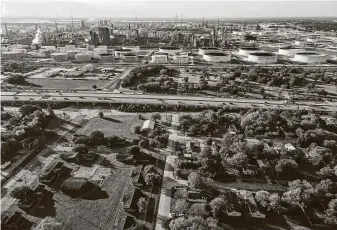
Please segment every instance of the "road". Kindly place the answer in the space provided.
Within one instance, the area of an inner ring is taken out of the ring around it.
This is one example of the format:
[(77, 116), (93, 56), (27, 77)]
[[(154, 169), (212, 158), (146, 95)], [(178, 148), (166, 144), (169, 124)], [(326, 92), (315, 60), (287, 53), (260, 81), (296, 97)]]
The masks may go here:
[(173, 167), (175, 159), (178, 157), (176, 156), (167, 156), (166, 159), (165, 167), (164, 172), (162, 183), (162, 187), (159, 202), (156, 224), (155, 230), (162, 230), (166, 229), (165, 223), (164, 219), (169, 218), (171, 202), (171, 193), (172, 187), (177, 186), (187, 186), (187, 181), (185, 180), (179, 180), (174, 177), (173, 174), (174, 167)]
[(314, 108), (320, 111), (334, 112), (337, 105), (337, 101), (332, 101), (328, 103), (320, 101), (315, 101), (297, 100), (293, 103), (287, 103), (287, 100), (261, 99), (236, 98), (207, 97), (180, 95), (168, 95), (158, 94), (154, 95), (146, 94), (123, 94), (99, 91), (95, 91), (87, 92), (89, 91), (66, 92), (61, 93), (51, 92), (40, 93), (32, 91), (22, 91), (20, 92), (1, 92), (1, 102), (13, 102), (17, 101), (22, 102), (64, 102), (87, 103), (103, 103), (107, 104), (122, 103), (147, 104), (178, 105), (179, 104), (184, 105), (204, 105), (217, 106), (225, 104), (230, 105), (234, 105), (242, 108), (254, 106), (266, 108), (272, 108), (274, 109), (278, 107), (286, 110), (289, 109), (306, 109), (306, 110)]

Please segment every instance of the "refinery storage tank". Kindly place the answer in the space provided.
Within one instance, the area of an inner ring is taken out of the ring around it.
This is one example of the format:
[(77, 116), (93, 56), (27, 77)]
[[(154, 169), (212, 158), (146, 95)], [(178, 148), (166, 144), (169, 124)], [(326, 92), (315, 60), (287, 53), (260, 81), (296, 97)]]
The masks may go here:
[(278, 54), (291, 57), (294, 57), (296, 53), (304, 52), (305, 50), (301, 48), (297, 47), (281, 47), (283, 48), (279, 48)]
[(75, 51), (75, 47), (76, 49), (75, 45), (65, 45), (66, 51)]
[(168, 59), (167, 55), (163, 54), (156, 54), (151, 57), (152, 58), (151, 62), (153, 63), (164, 64), (162, 63), (167, 63)]
[(178, 53), (182, 52), (182, 48), (176, 47), (161, 47), (160, 49), (159, 47), (159, 52), (167, 53), (169, 55), (176, 55), (174, 54)]
[(86, 54), (88, 52), (88, 48), (77, 48), (75, 49), (76, 53), (82, 54)]
[(56, 62), (63, 62), (68, 60), (68, 56), (67, 53), (55, 53), (51, 54), (51, 59)]
[(239, 50), (238, 54), (244, 56), (249, 56), (250, 53), (253, 53), (259, 51), (259, 48), (253, 47), (241, 47)]
[(198, 54), (200, 55), (204, 55), (206, 53), (214, 53), (218, 52), (219, 53), (223, 52), (223, 51), (215, 47), (201, 47), (203, 48), (199, 48)]
[(9, 52), (3, 52), (2, 55), (3, 59), (8, 60), (20, 60), (20, 59), (22, 56), (20, 52), (16, 52), (13, 51)]
[(250, 53), (247, 60), (250, 62), (261, 64), (269, 64), (276, 63), (277, 61), (277, 56), (275, 54), (266, 52), (253, 52), (255, 53)]
[(75, 57), (76, 52), (74, 50), (70, 50), (66, 52), (68, 57), (69, 58), (74, 59)]
[(323, 63), (327, 61), (328, 57), (327, 55), (318, 53), (310, 52), (301, 52), (303, 53), (299, 53), (295, 54), (294, 61), (299, 62), (310, 64), (317, 63)]
[(189, 59), (188, 55), (177, 55), (173, 56), (173, 62), (179, 64), (188, 64), (189, 60)]
[(84, 62), (90, 62), (91, 60), (91, 56), (89, 54), (85, 54), (79, 53), (81, 54), (75, 54), (75, 61), (83, 63)]
[(97, 47), (99, 48), (95, 48), (94, 51), (96, 53), (99, 55), (107, 54), (108, 52), (106, 48)]
[(120, 58), (124, 56), (125, 54), (129, 54), (132, 53), (132, 50), (128, 49), (116, 49), (114, 52), (115, 56)]
[(41, 49), (53, 51), (56, 51), (56, 47), (54, 46), (42, 46)]
[(131, 50), (131, 51), (137, 53), (135, 52), (139, 52), (140, 48), (139, 46), (122, 46), (122, 49)]
[(138, 60), (138, 56), (137, 56), (134, 54), (124, 54), (123, 57), (124, 62), (137, 62)]
[(230, 62), (231, 58), (230, 54), (224, 53), (220, 53), (214, 52), (216, 53), (207, 53), (203, 55), (203, 59), (206, 61), (211, 62)]

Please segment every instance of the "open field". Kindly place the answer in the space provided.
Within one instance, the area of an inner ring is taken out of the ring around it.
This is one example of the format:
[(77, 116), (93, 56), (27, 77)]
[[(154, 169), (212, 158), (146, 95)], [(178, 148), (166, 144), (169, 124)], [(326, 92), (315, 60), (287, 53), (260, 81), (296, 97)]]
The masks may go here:
[(61, 79), (39, 78), (29, 78), (31, 79), (27, 79), (27, 82), (38, 85), (43, 88), (48, 89), (72, 90), (87, 89), (85, 90), (92, 89), (93, 84), (100, 88), (102, 87), (111, 81), (109, 80), (84, 80)]
[(77, 133), (83, 135), (90, 135), (90, 133), (96, 130), (103, 132), (105, 136), (109, 136), (116, 135), (123, 136), (129, 138), (137, 137), (138, 136), (131, 131), (131, 127), (134, 125), (140, 125), (142, 124), (142, 120), (138, 119), (136, 116), (132, 115), (118, 115), (116, 116), (109, 116), (102, 118), (93, 118), (90, 120), (88, 122), (85, 126), (80, 129), (79, 129)]

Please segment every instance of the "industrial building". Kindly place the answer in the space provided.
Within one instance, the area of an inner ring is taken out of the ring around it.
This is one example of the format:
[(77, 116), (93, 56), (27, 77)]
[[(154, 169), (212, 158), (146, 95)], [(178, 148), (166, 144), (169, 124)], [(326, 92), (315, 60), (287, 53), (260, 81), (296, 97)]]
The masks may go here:
[(207, 53), (220, 53), (223, 51), (218, 48), (214, 47), (201, 47), (203, 48), (199, 48), (199, 52), (198, 53), (199, 55), (203, 55)]
[(260, 64), (269, 64), (276, 63), (277, 61), (277, 56), (275, 54), (266, 52), (253, 52), (255, 53), (250, 53), (247, 59), (247, 61)]
[(211, 62), (230, 62), (231, 58), (230, 54), (224, 53), (220, 53), (214, 52), (216, 53), (207, 53), (203, 55), (203, 59), (206, 61)]
[(304, 49), (299, 47), (281, 47), (283, 48), (279, 48), (278, 54), (286, 56), (292, 57), (296, 56), (294, 55), (298, 53), (304, 52)]
[(84, 54), (88, 52), (88, 48), (77, 48), (75, 49), (76, 53)]
[(303, 52), (295, 54), (295, 56), (293, 60), (297, 62), (305, 63), (309, 64), (318, 63), (323, 63), (327, 61), (328, 57), (327, 55), (318, 53), (310, 52)]
[(160, 49), (159, 47), (159, 52), (166, 53), (171, 56), (176, 54), (182, 52), (182, 48), (176, 47), (161, 47)]
[(241, 47), (239, 50), (238, 54), (244, 56), (249, 56), (250, 53), (252, 53), (260, 51), (259, 48), (253, 47)]
[(68, 60), (68, 56), (67, 53), (55, 53), (51, 54), (51, 59), (56, 62), (63, 62)]
[(167, 55), (163, 54), (156, 54), (152, 56), (152, 60), (151, 61), (152, 63), (163, 64), (168, 62), (168, 58)]
[(188, 55), (177, 55), (173, 56), (173, 62), (179, 64), (188, 64), (189, 60), (189, 59)]
[(114, 60), (114, 56), (112, 55), (102, 55), (100, 56), (98, 58), (96, 57), (94, 58), (99, 59), (101, 60), (98, 62), (104, 63), (112, 63)]

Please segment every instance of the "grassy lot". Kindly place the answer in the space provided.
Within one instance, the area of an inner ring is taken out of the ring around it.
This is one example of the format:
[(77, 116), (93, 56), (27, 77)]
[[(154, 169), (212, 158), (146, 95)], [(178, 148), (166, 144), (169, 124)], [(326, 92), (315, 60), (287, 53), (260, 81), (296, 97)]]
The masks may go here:
[(26, 79), (26, 81), (32, 84), (38, 85), (44, 88), (50, 88), (66, 90), (67, 89), (71, 90), (80, 89), (91, 89), (93, 85), (95, 85), (99, 88), (104, 86), (105, 85), (111, 81), (109, 80), (91, 80), (93, 79), (87, 80), (82, 79), (84, 80), (60, 79), (40, 78), (41, 79), (34, 78), (36, 79)]
[(56, 219), (63, 223), (62, 229), (69, 229), (80, 230), (84, 229), (88, 230), (105, 229), (109, 229), (113, 225), (118, 208), (117, 208), (120, 203), (123, 196), (123, 192), (129, 181), (129, 169), (119, 169), (113, 171), (111, 176), (110, 176), (102, 183), (101, 189), (108, 193), (108, 198), (95, 200), (81, 199), (72, 199), (68, 196), (62, 193), (58, 193), (54, 195), (55, 203), (55, 214)]
[(114, 135), (119, 136), (123, 136), (129, 138), (133, 138), (137, 137), (137, 134), (135, 134), (131, 131), (131, 127), (134, 125), (141, 125), (143, 120), (139, 120), (136, 116), (132, 115), (117, 115), (115, 116), (108, 116), (102, 119), (103, 118), (93, 118), (89, 120), (85, 126), (80, 129), (79, 129), (77, 133), (83, 135), (90, 135), (92, 131), (98, 130), (104, 133), (105, 136), (110, 136)]

